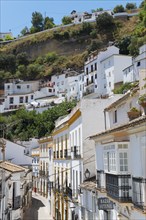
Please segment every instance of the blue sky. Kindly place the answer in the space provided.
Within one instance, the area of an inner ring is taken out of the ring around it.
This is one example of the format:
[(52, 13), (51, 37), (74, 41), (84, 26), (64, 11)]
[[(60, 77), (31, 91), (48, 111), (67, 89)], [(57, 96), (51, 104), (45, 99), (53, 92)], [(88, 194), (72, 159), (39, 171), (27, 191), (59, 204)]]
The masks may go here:
[(31, 26), (31, 22), (32, 12), (36, 11), (41, 12), (43, 16), (47, 16), (52, 17), (54, 18), (55, 24), (60, 24), (61, 20), (64, 15), (69, 15), (72, 10), (75, 10), (79, 12), (86, 11), (90, 11), (91, 9), (95, 9), (101, 7), (105, 9), (113, 9), (116, 5), (121, 4), (125, 6), (127, 2), (133, 2), (137, 4), (138, 7), (141, 2), (143, 1), (140, 0), (134, 1), (130, 0), (129, 1), (125, 0), (110, 0), (57, 0), (52, 0), (54, 1), (48, 0), (0, 0), (0, 32), (8, 32), (10, 29), (15, 37), (19, 34), (20, 34), (21, 31), (26, 25), (29, 29)]

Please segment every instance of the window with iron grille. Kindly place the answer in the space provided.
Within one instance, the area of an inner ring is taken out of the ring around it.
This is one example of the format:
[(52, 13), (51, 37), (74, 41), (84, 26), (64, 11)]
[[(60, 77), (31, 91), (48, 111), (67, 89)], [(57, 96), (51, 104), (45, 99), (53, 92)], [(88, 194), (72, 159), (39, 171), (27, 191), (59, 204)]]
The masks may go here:
[(146, 179), (138, 178), (133, 178), (132, 181), (133, 190), (132, 191), (133, 196), (132, 199), (135, 206), (140, 208), (143, 209), (144, 207), (144, 196), (146, 192)]

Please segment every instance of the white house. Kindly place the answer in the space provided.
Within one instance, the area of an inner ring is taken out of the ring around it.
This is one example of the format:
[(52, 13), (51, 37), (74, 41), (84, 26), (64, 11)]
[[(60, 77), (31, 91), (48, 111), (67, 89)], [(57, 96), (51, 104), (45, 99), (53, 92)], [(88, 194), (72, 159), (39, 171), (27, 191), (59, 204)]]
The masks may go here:
[(0, 39), (3, 39), (4, 40), (6, 36), (11, 36), (12, 38), (12, 32), (0, 32)]
[(10, 205), (8, 200), (9, 198), (9, 184), (11, 184), (11, 177), (10, 179), (11, 175), (10, 172), (6, 171), (1, 168), (0, 169), (0, 219), (5, 219), (3, 220), (10, 219), (12, 218), (11, 213), (11, 205)]
[(112, 90), (115, 88), (115, 84), (122, 82), (123, 82), (123, 72), (122, 72), (124, 68), (132, 64), (132, 58), (131, 56), (119, 55), (119, 50), (117, 47), (113, 46), (109, 46), (106, 50), (100, 51), (98, 54), (94, 52), (90, 54), (84, 66), (85, 76), (85, 88), (84, 90), (86, 94), (91, 93), (97, 93), (99, 97), (102, 96), (108, 96), (112, 94)]
[(123, 83), (123, 69), (132, 64), (132, 58), (133, 57), (124, 55), (116, 54), (112, 54), (112, 55), (105, 58), (100, 61), (100, 70), (97, 75), (99, 76), (98, 87), (98, 93), (101, 95), (108, 95), (106, 96), (113, 94), (113, 90), (117, 84), (118, 85), (119, 83)]
[(124, 83), (129, 82), (134, 82), (139, 80), (139, 76), (140, 72), (142, 69), (146, 69), (146, 44), (145, 44), (139, 48), (139, 55), (134, 58), (133, 59), (132, 65), (129, 66), (123, 70), (123, 81)]
[(79, 23), (88, 22), (92, 22), (96, 21), (96, 18), (101, 14), (105, 13), (105, 12), (111, 15), (112, 15), (112, 11), (110, 10), (106, 10), (91, 12), (76, 12), (74, 9), (69, 16), (70, 17), (71, 17), (73, 23)]
[[(129, 122), (123, 125), (118, 126), (114, 128), (101, 133), (98, 133), (90, 138), (95, 141), (96, 157), (96, 166), (97, 172), (96, 176), (97, 180), (96, 185), (96, 201), (98, 205), (95, 212), (96, 218), (102, 220), (107, 218), (116, 220), (123, 219), (130, 219), (135, 220), (140, 219), (144, 220), (146, 216), (146, 208), (145, 210), (146, 198), (145, 196), (146, 192), (146, 172), (145, 168), (146, 166), (145, 162), (146, 160), (145, 129), (146, 117), (142, 116), (136, 119)], [(137, 165), (136, 161), (140, 161)]]
[[(0, 161), (0, 172), (2, 172), (1, 180), (2, 188), (3, 195), (5, 195), (4, 200), (0, 200), (1, 208), (0, 216), (1, 215), (2, 215), (2, 219), (6, 220), (7, 219), (23, 219), (24, 212), (26, 209), (31, 203), (31, 196), (32, 180), (31, 171), (28, 169), (21, 166), (16, 165), (7, 161)], [(9, 179), (7, 174), (11, 174)], [(8, 182), (6, 179), (7, 180), (8, 177)], [(6, 184), (5, 184), (5, 180)]]
[(67, 69), (69, 70), (64, 71), (62, 74), (58, 75), (53, 75), (51, 78), (52, 84), (53, 82), (54, 94), (58, 97), (63, 97), (68, 99), (66, 100), (69, 100), (74, 99), (79, 100), (82, 98), (84, 89), (84, 73), (79, 73), (73, 70)]
[[(104, 118), (104, 114), (103, 111), (106, 106), (114, 100), (115, 100), (120, 96), (118, 95), (108, 99), (82, 99), (77, 106), (72, 110), (70, 114), (63, 118), (59, 118), (56, 122), (55, 130), (52, 133), (54, 145), (54, 162), (55, 184), (55, 190), (54, 197), (56, 198), (56, 202), (54, 201), (55, 212), (55, 216), (67, 216), (70, 220), (72, 215), (76, 215), (80, 219), (81, 215), (81, 211), (79, 206), (76, 204), (80, 201), (79, 188), (80, 184), (86, 179), (86, 173), (88, 173), (91, 177), (95, 175), (95, 162), (94, 143), (87, 138), (90, 134), (94, 134), (98, 130), (100, 131), (105, 130)], [(66, 201), (66, 195), (68, 196), (69, 200)], [(71, 207), (75, 207), (73, 211)], [(58, 195), (57, 192), (62, 192)], [(97, 122), (95, 119), (97, 116)]]
[(141, 113), (142, 115), (142, 110), (140, 105), (138, 103), (139, 92), (138, 89), (133, 90), (135, 91), (128, 91), (126, 94), (122, 95), (122, 97), (114, 102), (106, 108), (104, 109), (105, 117), (104, 121), (105, 119), (106, 130), (116, 127), (116, 126), (124, 124), (129, 122), (128, 113), (130, 110), (130, 109), (134, 107), (135, 108), (138, 110), (139, 110), (139, 117)]
[(7, 83), (4, 84), (4, 99), (2, 103), (1, 101), (1, 112), (11, 109), (17, 109), (24, 105), (25, 104), (31, 103), (34, 99), (34, 92), (38, 90), (39, 88), (39, 81), (26, 81), (17, 80)]
[[(16, 164), (19, 165), (24, 165), (31, 166), (32, 164), (32, 158), (30, 156), (26, 155), (25, 154), (25, 147), (21, 145), (15, 143), (8, 140), (5, 140), (6, 144), (5, 151), (5, 158), (6, 160), (11, 161)], [(2, 161), (3, 156), (2, 152), (0, 150), (0, 158)]]

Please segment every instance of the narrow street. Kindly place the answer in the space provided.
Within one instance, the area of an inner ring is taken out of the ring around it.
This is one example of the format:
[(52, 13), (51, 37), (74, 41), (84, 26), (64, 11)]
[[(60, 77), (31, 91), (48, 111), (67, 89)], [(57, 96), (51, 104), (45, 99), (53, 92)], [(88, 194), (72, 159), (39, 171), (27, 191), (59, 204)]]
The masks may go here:
[(30, 208), (26, 211), (24, 218), (24, 220), (52, 220), (52, 218), (49, 214), (48, 208), (47, 205), (47, 200), (38, 194), (35, 195), (33, 192), (32, 199), (32, 204)]

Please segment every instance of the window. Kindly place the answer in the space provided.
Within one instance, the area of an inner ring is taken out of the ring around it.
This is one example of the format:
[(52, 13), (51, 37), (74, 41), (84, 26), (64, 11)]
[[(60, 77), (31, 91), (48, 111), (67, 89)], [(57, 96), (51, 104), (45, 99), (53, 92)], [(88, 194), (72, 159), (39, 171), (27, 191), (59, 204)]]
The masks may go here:
[(27, 88), (30, 88), (30, 85), (27, 85)]
[(25, 102), (28, 103), (28, 96), (25, 97)]
[(58, 81), (57, 86), (59, 86), (59, 82)]
[(49, 92), (52, 92), (52, 89), (48, 89)]
[(104, 169), (110, 171), (108, 172), (112, 171), (116, 171), (116, 156), (115, 152), (111, 151), (112, 152), (108, 151), (110, 152), (105, 152), (104, 155)]
[(97, 85), (95, 85), (95, 88), (97, 88)]
[(95, 63), (95, 70), (97, 70), (97, 63)]
[(61, 84), (64, 85), (64, 81), (62, 81)]
[(10, 89), (10, 85), (9, 86), (8, 84), (7, 89)]
[(106, 84), (104, 84), (104, 88), (106, 88)]
[(93, 65), (91, 65), (91, 72), (93, 72)]
[(19, 100), (20, 103), (23, 103), (23, 97), (20, 97)]
[(127, 152), (120, 152), (119, 155), (120, 171), (128, 171), (128, 156)]
[(86, 73), (88, 76), (88, 66), (86, 69)]
[(21, 86), (19, 85), (17, 85), (17, 89), (21, 89)]
[(12, 97), (10, 97), (9, 102), (11, 104), (15, 103), (14, 102), (14, 98)]
[(116, 109), (113, 113), (113, 122), (116, 123), (117, 123), (117, 111)]
[(95, 79), (97, 79), (97, 74), (95, 74)]
[(140, 66), (140, 62), (141, 61), (137, 62), (137, 66)]
[(33, 99), (33, 95), (31, 95), (31, 99)]
[(111, 87), (111, 82), (109, 82), (109, 87)]
[(95, 82), (94, 81), (93, 76), (91, 76), (91, 83)]
[(144, 203), (144, 189), (146, 189), (146, 179), (138, 178), (133, 178), (133, 201), (134, 205), (142, 209), (143, 209)]

